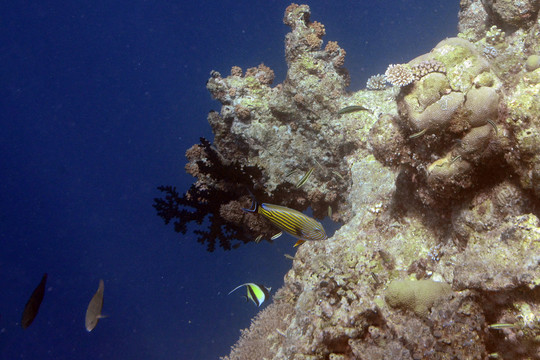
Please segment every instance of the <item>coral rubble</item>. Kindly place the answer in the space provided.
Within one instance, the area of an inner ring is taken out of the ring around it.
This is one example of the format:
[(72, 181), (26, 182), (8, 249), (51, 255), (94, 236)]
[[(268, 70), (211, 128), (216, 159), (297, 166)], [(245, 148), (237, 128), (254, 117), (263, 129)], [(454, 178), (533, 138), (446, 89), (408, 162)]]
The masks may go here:
[[(271, 88), (274, 73), (263, 64), (244, 72), (236, 66), (226, 78), (214, 71), (206, 87), (222, 104), (221, 112), (208, 115), (220, 160), (207, 161), (209, 149), (192, 158), (188, 170), (197, 177), (197, 188), (228, 193), (224, 205), (242, 196), (238, 183), (277, 203), (301, 210), (311, 206), (318, 218), (333, 210), (332, 217), (345, 223), (331, 239), (302, 245), (272, 304), (259, 314), (226, 359), (540, 359), (540, 118), (540, 41), (539, 2), (532, 0), (519, 2), (462, 0), (458, 36), (441, 41), (431, 52), (389, 68), (385, 77), (394, 87), (384, 87), (382, 75), (373, 80), (369, 90), (346, 92), (349, 76), (343, 66), (345, 51), (330, 40), (323, 49), (324, 25), (311, 21), (309, 6), (292, 4), (285, 11), (284, 21), (291, 29), (285, 40), (288, 69), (286, 81)], [(211, 175), (211, 167), (232, 164), (238, 169), (261, 169), (258, 175), (240, 177)], [(263, 231), (245, 220), (238, 207), (227, 208), (227, 221), (248, 229), (250, 235)], [(311, 167), (315, 169), (308, 182), (299, 189), (294, 185)], [(361, 111), (337, 111), (352, 106)]]

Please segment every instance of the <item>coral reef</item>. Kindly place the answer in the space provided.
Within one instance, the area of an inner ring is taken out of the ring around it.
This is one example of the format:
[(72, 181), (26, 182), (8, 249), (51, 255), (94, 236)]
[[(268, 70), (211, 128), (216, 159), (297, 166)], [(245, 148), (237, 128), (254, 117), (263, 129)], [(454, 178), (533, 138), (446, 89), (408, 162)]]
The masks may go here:
[[(177, 219), (177, 229), (184, 232), (186, 221), (200, 222), (206, 211), (212, 214), (211, 222), (234, 225), (241, 242), (264, 232), (265, 225), (242, 213), (239, 205), (248, 202), (246, 187), (259, 199), (301, 210), (311, 206), (317, 218), (328, 214), (345, 224), (328, 240), (301, 245), (273, 303), (259, 314), (226, 359), (540, 359), (540, 93), (538, 1), (494, 1), (462, 0), (458, 36), (441, 41), (433, 50), (406, 63), (389, 67), (386, 78), (394, 87), (383, 88), (377, 78), (376, 90), (345, 91), (350, 77), (344, 67), (345, 51), (331, 40), (323, 47), (324, 25), (311, 21), (309, 6), (292, 4), (285, 11), (284, 21), (291, 29), (285, 40), (287, 79), (272, 88), (273, 72), (262, 64), (245, 72), (235, 66), (227, 78), (213, 71), (206, 87), (222, 105), (221, 111), (208, 115), (215, 137), (215, 148), (205, 143), (188, 151), (188, 171), (197, 177), (197, 182), (184, 198), (174, 197), (155, 203), (166, 221)], [(313, 173), (302, 187), (294, 186), (313, 167)], [(195, 207), (195, 213), (181, 212), (176, 204)]]
[[(272, 78), (268, 74), (271, 70), (260, 65), (256, 70), (248, 70), (244, 76), (238, 67), (233, 68), (230, 76), (224, 78), (214, 71), (207, 84), (208, 91), (223, 105), (219, 115), (214, 113), (209, 120), (215, 134), (215, 145), (225, 157), (235, 159), (242, 164), (258, 166), (264, 169), (266, 177), (260, 184), (272, 202), (299, 210), (305, 210), (310, 205), (316, 217), (325, 217), (329, 206), (333, 207), (335, 220), (345, 220), (351, 216), (350, 209), (343, 196), (350, 185), (347, 166), (343, 158), (352, 153), (357, 145), (346, 139), (344, 126), (335, 120), (340, 106), (338, 100), (343, 97), (350, 78), (343, 66), (345, 51), (334, 42), (328, 42), (325, 49), (321, 49), (322, 37), (325, 33), (324, 25), (309, 20), (309, 8), (305, 5), (292, 5), (286, 9), (284, 22), (293, 29), (286, 37), (286, 58), (289, 68), (285, 82), (272, 88), (266, 79)], [(299, 189), (294, 186), (303, 174), (311, 168), (315, 168), (308, 182)], [(281, 161), (276, 162), (277, 153)]]

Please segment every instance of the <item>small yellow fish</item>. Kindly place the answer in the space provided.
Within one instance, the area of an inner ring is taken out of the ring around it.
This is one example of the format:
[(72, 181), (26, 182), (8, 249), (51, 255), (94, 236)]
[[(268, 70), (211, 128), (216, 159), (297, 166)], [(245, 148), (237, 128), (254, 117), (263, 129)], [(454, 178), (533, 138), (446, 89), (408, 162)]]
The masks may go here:
[(496, 136), (497, 134), (498, 136), (498, 130), (497, 126), (493, 120), (489, 119), (486, 121), (494, 128)]
[(515, 325), (511, 323), (498, 323), (496, 324), (492, 324), (488, 325), (489, 328), (494, 329), (515, 328)]
[(342, 180), (345, 180), (343, 176), (338, 172), (336, 171), (332, 171), (333, 174), (337, 176)]
[(420, 137), (426, 133), (427, 132), (427, 128), (425, 128), (419, 132), (413, 134), (409, 136), (409, 139), (413, 139), (419, 137)]
[(285, 173), (285, 178), (289, 177), (290, 176), (297, 171), (297, 169), (293, 169), (290, 171), (286, 174)]

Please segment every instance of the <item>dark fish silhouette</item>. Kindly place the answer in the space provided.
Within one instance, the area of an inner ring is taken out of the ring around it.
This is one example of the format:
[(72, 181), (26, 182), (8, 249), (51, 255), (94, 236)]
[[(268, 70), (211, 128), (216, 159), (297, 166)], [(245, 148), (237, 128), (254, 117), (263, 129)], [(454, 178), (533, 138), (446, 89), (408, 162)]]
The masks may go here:
[(86, 312), (85, 325), (87, 331), (90, 332), (95, 328), (99, 320), (102, 316), (101, 313), (103, 305), (104, 281), (100, 278), (99, 286), (97, 291), (92, 298), (89, 304)]
[(35, 289), (29, 299), (25, 306), (22, 316), (21, 323), (22, 328), (25, 329), (29, 327), (34, 320), (38, 313), (39, 309), (44, 297), (47, 277), (47, 273), (45, 273), (42, 278), (40, 283)]

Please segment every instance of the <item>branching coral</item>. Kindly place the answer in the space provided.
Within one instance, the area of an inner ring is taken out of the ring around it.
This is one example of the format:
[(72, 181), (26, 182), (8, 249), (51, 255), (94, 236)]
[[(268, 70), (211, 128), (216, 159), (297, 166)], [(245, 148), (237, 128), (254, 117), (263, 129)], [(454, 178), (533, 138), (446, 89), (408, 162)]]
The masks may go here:
[[(281, 348), (277, 345), (286, 343), (288, 337), (286, 332), (292, 320), (293, 310), (292, 304), (286, 301), (277, 301), (263, 310), (253, 319), (250, 329), (242, 330), (240, 338), (236, 345), (232, 349), (230, 356), (221, 358), (221, 360), (240, 360), (269, 359), (276, 358)], [(284, 290), (280, 290), (274, 297), (284, 297)], [(275, 346), (267, 346), (273, 342)]]
[[(267, 178), (260, 184), (264, 191), (276, 203), (299, 210), (303, 210), (312, 207), (315, 217), (321, 218), (327, 215), (329, 205), (333, 210), (332, 215), (337, 220), (351, 216), (350, 209), (342, 196), (350, 183), (343, 158), (352, 153), (358, 144), (349, 140), (341, 122), (334, 121), (340, 106), (337, 100), (344, 94), (349, 77), (342, 67), (346, 52), (334, 41), (330, 41), (322, 49), (322, 38), (325, 33), (323, 24), (309, 20), (309, 8), (305, 5), (290, 5), (285, 12), (284, 22), (292, 28), (286, 37), (286, 57), (289, 67), (285, 81), (272, 88), (269, 78), (273, 78), (273, 72), (264, 65), (249, 69), (243, 74), (240, 68), (234, 67), (227, 78), (214, 71), (206, 86), (211, 94), (222, 103), (221, 111), (210, 113), (208, 119), (216, 136), (215, 142), (224, 156), (244, 164), (256, 165), (263, 169)], [(308, 182), (300, 188), (295, 188), (299, 178), (311, 168), (315, 168)]]
[(153, 206), (159, 215), (167, 224), (173, 221), (175, 231), (184, 234), (188, 231), (187, 225), (192, 222), (205, 226), (205, 218), (210, 223), (207, 230), (195, 229), (194, 233), (198, 235), (197, 241), (207, 245), (207, 250), (211, 252), (215, 250), (216, 243), (225, 250), (236, 248), (242, 243), (252, 242), (255, 237), (253, 233), (255, 229), (266, 235), (270, 234), (270, 229), (266, 223), (257, 223), (257, 218), (244, 216), (239, 199), (246, 194), (264, 176), (257, 166), (242, 166), (235, 162), (231, 162), (221, 157), (208, 140), (201, 138), (201, 144), (193, 147), (186, 153), (191, 162), (186, 166), (187, 171), (200, 179), (181, 197), (173, 186), (161, 186), (157, 188), (165, 194), (164, 198), (155, 198)]
[(401, 64), (392, 64), (388, 66), (388, 67), (385, 73), (386, 78), (388, 82), (395, 86), (399, 86), (402, 87), (407, 85), (413, 82), (415, 78), (413, 71), (408, 66)]
[(369, 77), (366, 84), (366, 88), (370, 90), (381, 90), (386, 88), (386, 83), (387, 81), (385, 75), (379, 74)]

